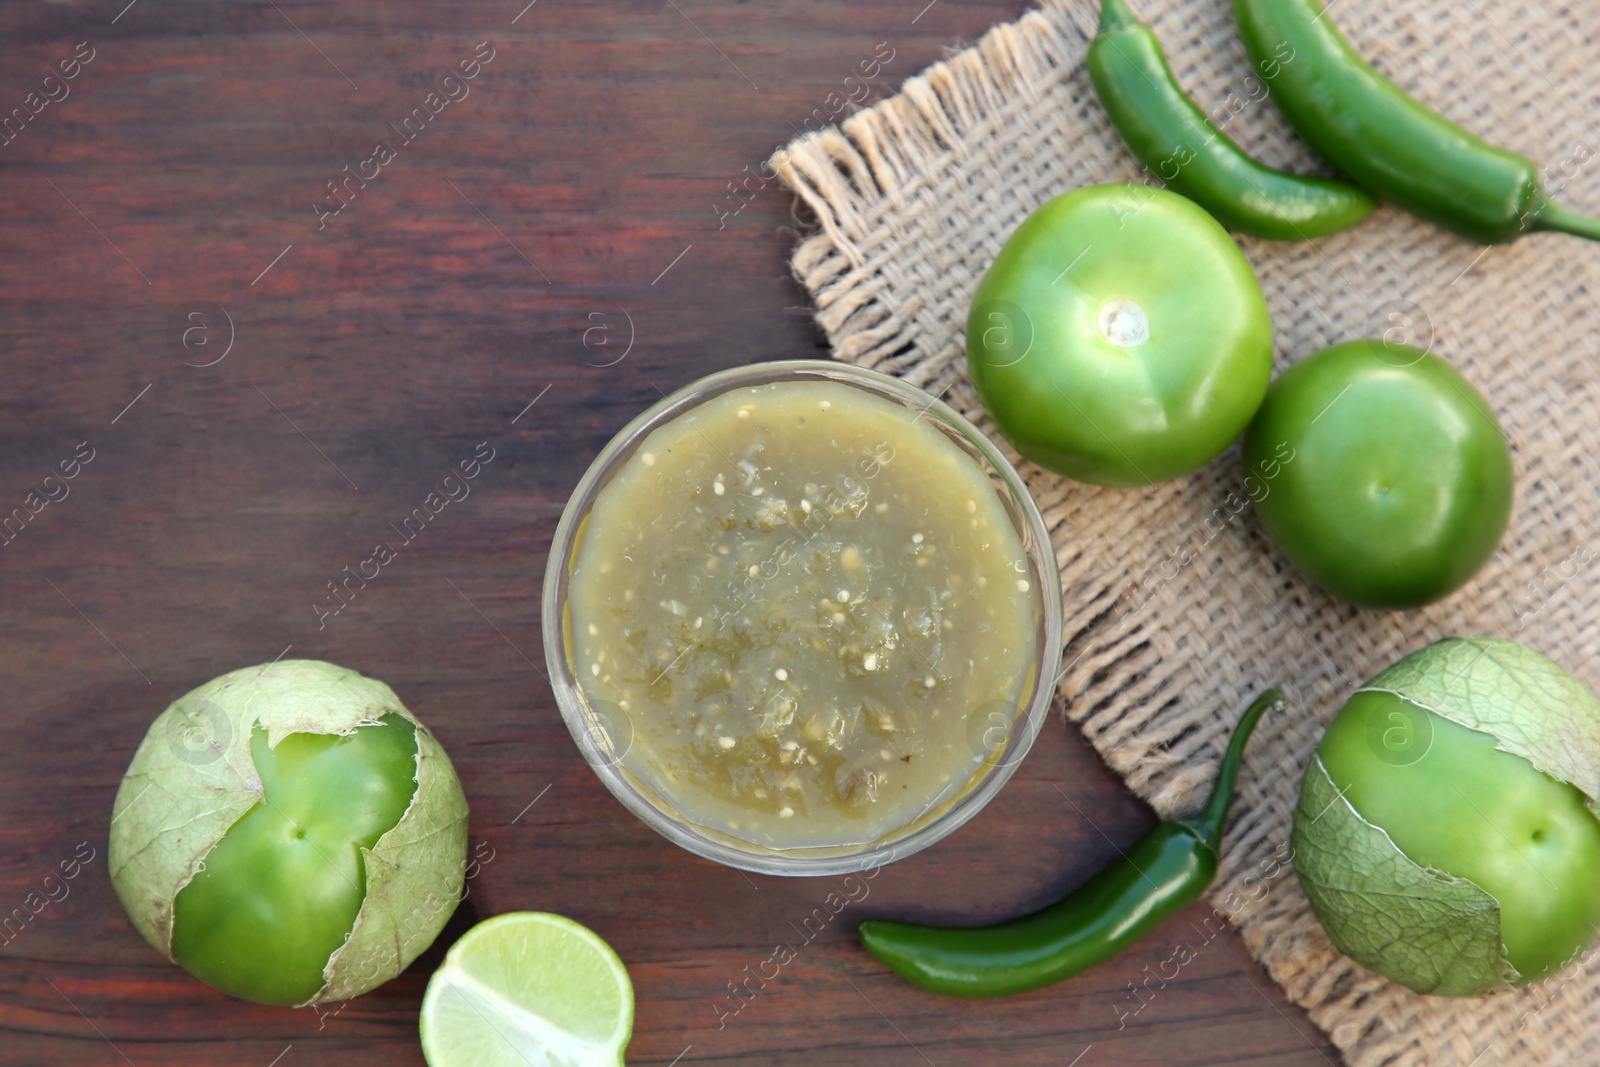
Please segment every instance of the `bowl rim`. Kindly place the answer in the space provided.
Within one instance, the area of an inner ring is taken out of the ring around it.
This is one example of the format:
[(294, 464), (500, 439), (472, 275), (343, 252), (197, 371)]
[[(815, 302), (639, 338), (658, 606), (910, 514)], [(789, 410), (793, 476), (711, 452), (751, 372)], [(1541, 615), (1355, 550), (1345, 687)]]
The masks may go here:
[[(653, 830), (694, 854), (737, 869), (770, 875), (823, 876), (869, 870), (920, 851), (959, 829), (987, 805), (1016, 771), (1047, 719), (1062, 651), (1063, 604), (1056, 556), (1037, 503), (1020, 475), (989, 437), (941, 399), (897, 377), (837, 360), (774, 360), (739, 366), (698, 378), (649, 406), (617, 432), (590, 463), (564, 508), (550, 545), (541, 600), (541, 621), (548, 678), (563, 719), (586, 762), (615, 798)], [(1007, 507), (1025, 547), (1039, 618), (1030, 690), (1024, 690), (1003, 750), (964, 784), (964, 788), (931, 820), (919, 815), (878, 841), (849, 852), (848, 846), (829, 847), (809, 854), (740, 846), (733, 837), (712, 836), (686, 820), (677, 819), (647, 798), (596, 736), (584, 696), (567, 660), (566, 612), (572, 560), (581, 542), (581, 531), (599, 494), (653, 430), (733, 389), (784, 381), (831, 381), (854, 387), (929, 415), (947, 436), (957, 435), (989, 465), (985, 476), (999, 479), (1015, 508)]]

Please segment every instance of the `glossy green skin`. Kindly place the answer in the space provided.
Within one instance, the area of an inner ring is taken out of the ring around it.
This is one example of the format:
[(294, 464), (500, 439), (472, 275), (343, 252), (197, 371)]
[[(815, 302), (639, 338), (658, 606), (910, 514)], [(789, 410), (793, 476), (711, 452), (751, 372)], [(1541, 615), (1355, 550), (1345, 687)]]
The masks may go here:
[(1219, 858), (1194, 832), (1178, 823), (1163, 823), (1068, 897), (1036, 913), (998, 925), (970, 930), (956, 930), (879, 920), (864, 921), (859, 928), (860, 941), (871, 954), (907, 980), (935, 992), (968, 997), (998, 996), (1027, 991), (1065, 979), (1117, 954), (1161, 922), (1194, 901), (1214, 877)]
[(1365, 219), (1377, 205), (1373, 195), (1340, 180), (1298, 176), (1262, 165), (1249, 156), (1215, 126), (1181, 89), (1153, 32), (1133, 15), (1125, 0), (1102, 0), (1099, 33), (1089, 49), (1087, 64), (1100, 101), (1131, 151), (1169, 188), (1197, 202), (1231, 230), (1278, 241), (1306, 240), (1339, 232)]
[[(1422, 709), (1431, 728), (1431, 741), (1413, 736), (1416, 706), (1388, 692), (1356, 692), (1330, 726), (1317, 750), (1333, 783), (1363, 818), (1386, 831), (1399, 849), (1416, 863), (1468, 879), (1500, 902), (1504, 951), (1525, 982), (1554, 974), (1600, 932), (1600, 821), (1587, 809), (1582, 792), (1537, 770), (1524, 758), (1495, 748), (1495, 738)], [(1427, 746), (1421, 758), (1380, 759), (1370, 739), (1388, 729), (1399, 731), (1397, 742)]]
[[(1146, 485), (1191, 472), (1213, 459), (1243, 430), (1265, 394), (1271, 371), (1272, 337), (1268, 309), (1248, 260), (1224, 229), (1196, 203), (1166, 190), (1134, 185), (1102, 185), (1071, 191), (1040, 206), (1011, 236), (980, 283), (967, 322), (967, 349), (972, 379), (997, 426), (1026, 458), (1072, 478), (1108, 486)], [(1110, 343), (1098, 323), (1102, 307), (1120, 299), (1143, 307), (1149, 322), (1148, 340), (1128, 348)]]
[(1354, 181), (1408, 211), (1485, 244), (1506, 242), (1529, 230), (1551, 229), (1600, 239), (1600, 223), (1548, 202), (1541, 188), (1537, 167), (1527, 158), (1488, 143), (1423, 105), (1367, 63), (1349, 44), (1324, 12), (1322, 0), (1233, 0), (1241, 40), (1254, 68), (1271, 81), (1271, 96), (1291, 125), (1317, 152)]
[(984, 928), (941, 928), (883, 920), (865, 920), (858, 929), (859, 939), (868, 952), (906, 979), (934, 992), (969, 997), (999, 996), (1035, 989), (1073, 976), (1123, 951), (1154, 927), (1197, 899), (1215, 877), (1223, 832), (1245, 746), (1262, 714), (1283, 707), (1282, 692), (1270, 688), (1253, 702), (1236, 725), (1206, 808), (1192, 819), (1162, 823), (1064, 899), (1030, 915)]
[(361, 848), (370, 848), (403, 817), (415, 791), (417, 745), (414, 724), (392, 713), (348, 736), (292, 733), (269, 749), (265, 732), (258, 724), (251, 740), (252, 755), (266, 798), (243, 815), (205, 858), (205, 867), (176, 897), (171, 947), (174, 960), (202, 980), (237, 997), (270, 1004), (303, 1004), (323, 986), (323, 968), (350, 932), (366, 895), (366, 877)]
[(1293, 565), (1328, 591), (1357, 605), (1393, 609), (1419, 606), (1448, 595), (1469, 580), (1496, 550), (1506, 529), (1512, 505), (1513, 477), (1510, 449), (1493, 411), (1479, 393), (1445, 361), (1409, 347), (1375, 341), (1355, 341), (1331, 347), (1293, 366), (1276, 380), (1245, 436), (1244, 459), (1249, 471), (1277, 468), (1254, 505), (1264, 527)]

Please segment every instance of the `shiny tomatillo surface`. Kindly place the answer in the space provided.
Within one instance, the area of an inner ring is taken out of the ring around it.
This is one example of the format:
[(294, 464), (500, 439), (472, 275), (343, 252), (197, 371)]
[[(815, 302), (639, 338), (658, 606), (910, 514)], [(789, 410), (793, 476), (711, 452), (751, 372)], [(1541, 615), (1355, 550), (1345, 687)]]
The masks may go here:
[(367, 893), (365, 850), (398, 823), (416, 792), (416, 726), (394, 714), (346, 735), (293, 733), (269, 748), (265, 729), (255, 726), (250, 748), (263, 791), (263, 800), (241, 817), (206, 857), (204, 867), (176, 897), (172, 942), (173, 958), (200, 979), (236, 996), (269, 1003), (294, 1004), (309, 1000), (324, 986), (324, 966), (350, 933)]
[(1269, 312), (1250, 263), (1225, 230), (1194, 202), (1164, 190), (1135, 185), (1103, 185), (1071, 191), (1039, 207), (1008, 240), (979, 285), (967, 322), (967, 349), (972, 380), (1001, 431), (1026, 458), (1075, 479), (1110, 486), (1145, 485), (1189, 473), (1214, 458), (1242, 431), (1263, 399), (1271, 373), (1272, 339)]
[(1292, 366), (1274, 384), (1245, 437), (1244, 456), (1252, 470), (1258, 460), (1293, 453), (1255, 508), (1269, 534), (1295, 566), (1334, 595), (1363, 606), (1397, 609), (1422, 605), (1447, 595), (1468, 581), (1494, 553), (1507, 527), (1512, 503), (1513, 473), (1509, 446), (1492, 409), (1474, 387), (1444, 360), (1411, 347), (1372, 340), (1335, 345)]

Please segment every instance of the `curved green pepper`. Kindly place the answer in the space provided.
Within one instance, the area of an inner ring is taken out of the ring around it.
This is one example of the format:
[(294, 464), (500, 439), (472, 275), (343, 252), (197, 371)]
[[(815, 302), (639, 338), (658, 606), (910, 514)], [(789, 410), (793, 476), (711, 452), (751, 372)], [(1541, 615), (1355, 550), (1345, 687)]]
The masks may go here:
[(1292, 127), (1326, 159), (1358, 183), (1408, 211), (1487, 245), (1509, 241), (1527, 231), (1557, 231), (1600, 240), (1600, 221), (1551, 202), (1540, 184), (1538, 169), (1528, 158), (1485, 142), (1417, 101), (1366, 62), (1334, 27), (1321, 0), (1234, 0), (1235, 17), (1247, 54), (1259, 73), (1274, 69), (1272, 96)]
[(1160, 824), (1115, 861), (1062, 900), (1031, 915), (995, 925), (976, 928), (942, 928), (871, 919), (861, 923), (857, 934), (866, 950), (910, 982), (937, 992), (970, 997), (996, 996), (1032, 990), (1070, 977), (1119, 953), (1158, 924), (1197, 899), (1214, 878), (1219, 861), (1222, 836), (1245, 746), (1258, 720), (1268, 708), (1281, 709), (1285, 697), (1275, 688), (1263, 692), (1246, 710), (1234, 730), (1206, 808), (1194, 817)]
[(1180, 87), (1152, 30), (1135, 16), (1125, 0), (1102, 0), (1099, 32), (1088, 52), (1088, 67), (1099, 99), (1130, 149), (1166, 186), (1201, 205), (1227, 228), (1254, 236), (1282, 241), (1310, 239), (1341, 231), (1365, 219), (1377, 205), (1374, 196), (1342, 180), (1299, 176), (1265, 166), (1243, 152), (1205, 116)]

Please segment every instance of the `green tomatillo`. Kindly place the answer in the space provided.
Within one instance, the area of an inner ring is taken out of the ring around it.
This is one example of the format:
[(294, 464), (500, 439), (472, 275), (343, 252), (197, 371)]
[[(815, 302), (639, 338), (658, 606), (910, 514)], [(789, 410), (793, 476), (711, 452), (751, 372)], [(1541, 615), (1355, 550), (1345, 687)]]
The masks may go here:
[(1262, 401), (1271, 375), (1272, 335), (1269, 312), (1250, 263), (1225, 230), (1200, 207), (1175, 193), (1140, 185), (1101, 185), (1068, 192), (1036, 209), (1008, 239), (977, 289), (967, 322), (967, 350), (972, 380), (1000, 430), (1026, 459), (1081, 481), (1110, 486), (1146, 485), (1186, 474), (1211, 461), (1241, 433)]
[(114, 804), (109, 853), (113, 884), (132, 922), (153, 945), (199, 978), (237, 997), (271, 1004), (300, 1004), (347, 999), (393, 978), (431, 943), (454, 909), (464, 879), (467, 805), (450, 762), (437, 742), (384, 684), (323, 662), (285, 661), (227, 673), (179, 699), (154, 721), (130, 765)]
[(1493, 554), (1506, 530), (1512, 506), (1513, 474), (1510, 448), (1494, 412), (1476, 389), (1444, 360), (1413, 347), (1377, 340), (1359, 340), (1336, 345), (1298, 362), (1276, 380), (1244, 438), (1247, 470), (1270, 458), (1292, 455), (1255, 506), (1262, 523), (1280, 550), (1304, 574), (1333, 594), (1361, 606), (1395, 609), (1419, 606), (1448, 595), (1470, 579)]
[(1329, 726), (1305, 773), (1292, 836), (1295, 870), (1323, 927), (1340, 950), (1374, 971), (1419, 992), (1457, 996), (1493, 993), (1549, 976), (1570, 962), (1595, 938), (1600, 919), (1600, 701), (1574, 677), (1540, 653), (1505, 639), (1447, 639), (1402, 659), (1358, 689)]

